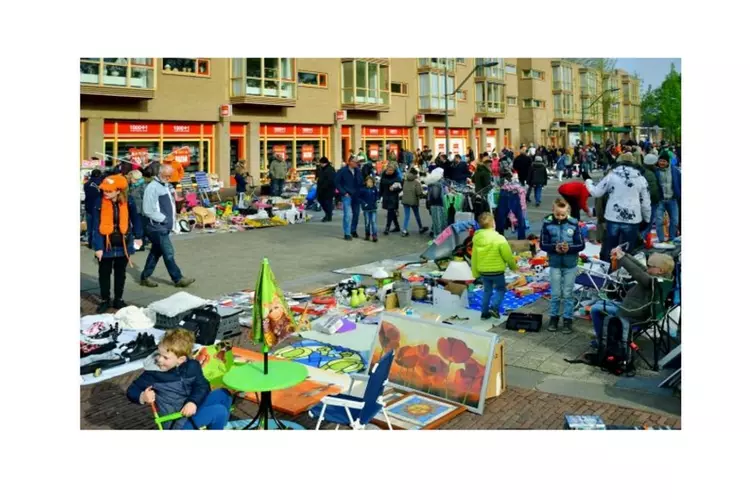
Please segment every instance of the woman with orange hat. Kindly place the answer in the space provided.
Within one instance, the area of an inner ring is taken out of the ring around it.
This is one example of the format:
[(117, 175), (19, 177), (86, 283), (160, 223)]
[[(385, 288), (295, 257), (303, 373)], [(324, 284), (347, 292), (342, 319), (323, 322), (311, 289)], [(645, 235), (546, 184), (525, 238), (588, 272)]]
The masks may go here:
[(173, 171), (169, 181), (175, 189), (182, 179), (184, 175), (184, 167), (181, 162), (177, 161), (172, 161), (171, 164)]
[[(130, 261), (130, 255), (141, 246), (142, 226), (134, 200), (128, 194), (128, 182), (123, 175), (112, 175), (103, 179), (99, 187), (103, 195), (98, 199), (93, 211), (92, 224), (94, 229), (92, 240), (95, 255), (99, 262), (99, 283), (102, 302), (97, 309), (98, 314), (104, 313), (111, 307), (118, 309), (126, 306), (122, 299), (124, 289), (126, 267)], [(110, 302), (110, 277), (114, 269), (114, 302)]]

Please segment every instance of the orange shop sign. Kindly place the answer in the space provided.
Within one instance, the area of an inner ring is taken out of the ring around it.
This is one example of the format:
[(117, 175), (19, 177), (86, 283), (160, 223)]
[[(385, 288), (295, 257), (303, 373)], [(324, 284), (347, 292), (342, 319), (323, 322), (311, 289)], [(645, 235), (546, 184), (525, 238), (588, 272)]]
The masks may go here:
[(149, 155), (148, 149), (144, 148), (130, 148), (128, 151), (131, 160), (135, 163), (142, 166), (147, 164), (150, 156)]
[(223, 117), (228, 117), (232, 116), (232, 105), (230, 104), (224, 104), (220, 105), (220, 116)]
[(174, 148), (166, 157), (164, 160), (164, 163), (168, 163), (174, 161), (181, 163), (185, 167), (190, 166), (192, 153), (190, 146), (183, 146), (178, 148)]
[(347, 111), (345, 110), (337, 110), (335, 113), (335, 122), (339, 122), (347, 120)]
[(377, 144), (371, 144), (369, 147), (369, 155), (370, 159), (377, 159), (379, 156), (379, 152), (380, 146)]
[(311, 162), (314, 157), (314, 146), (307, 144), (303, 144), (301, 148), (301, 157), (302, 161), (307, 162)]
[(283, 160), (286, 160), (287, 156), (287, 149), (285, 145), (274, 145), (272, 150), (273, 150), (274, 155), (280, 155)]
[(127, 135), (156, 136), (160, 135), (160, 124), (153, 122), (117, 122), (117, 135)]
[(399, 150), (398, 144), (394, 143), (389, 143), (389, 152), (398, 154)]

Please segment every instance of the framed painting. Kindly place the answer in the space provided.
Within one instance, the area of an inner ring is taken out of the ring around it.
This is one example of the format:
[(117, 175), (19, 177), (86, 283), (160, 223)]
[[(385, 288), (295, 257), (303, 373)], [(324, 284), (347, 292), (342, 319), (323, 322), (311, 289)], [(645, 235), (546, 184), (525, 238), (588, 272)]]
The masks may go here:
[[(413, 393), (408, 393), (386, 402), (386, 406), (393, 430), (427, 430), (436, 429), (466, 411), (466, 407), (421, 394)], [(371, 422), (384, 429), (388, 429), (387, 423), (381, 410)]]
[(418, 392), (460, 405), (475, 413), (483, 413), (491, 366), (498, 337), (494, 334), (441, 323), (436, 323), (402, 315), (384, 313), (378, 326), (378, 332), (374, 340), (370, 368), (387, 352), (393, 349), (395, 356), (389, 375), (389, 381), (399, 389), (410, 392)]

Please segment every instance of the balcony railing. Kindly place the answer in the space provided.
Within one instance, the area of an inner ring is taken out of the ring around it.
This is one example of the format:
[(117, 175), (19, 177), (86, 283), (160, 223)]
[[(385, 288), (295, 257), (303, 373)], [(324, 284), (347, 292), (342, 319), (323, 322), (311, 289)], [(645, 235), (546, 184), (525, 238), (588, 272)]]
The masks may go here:
[(504, 117), (505, 111), (505, 102), (489, 102), (477, 101), (475, 107), (476, 113), (488, 117), (497, 117), (501, 118)]
[(456, 64), (455, 59), (449, 58), (447, 60), (443, 58), (418, 58), (418, 70), (436, 70), (445, 71), (447, 65), (448, 73), (455, 73), (456, 68)]
[(390, 92), (385, 90), (367, 89), (357, 88), (359, 89), (346, 88), (342, 88), (342, 105), (343, 109), (352, 110), (375, 111), (388, 111), (390, 108)]
[(155, 73), (154, 60), (149, 58), (82, 58), (80, 64), (80, 74), (81, 94), (111, 96), (151, 99), (155, 94)]
[(555, 120), (571, 120), (574, 118), (575, 114), (574, 110), (570, 109), (566, 110), (559, 109), (555, 109), (553, 114)]

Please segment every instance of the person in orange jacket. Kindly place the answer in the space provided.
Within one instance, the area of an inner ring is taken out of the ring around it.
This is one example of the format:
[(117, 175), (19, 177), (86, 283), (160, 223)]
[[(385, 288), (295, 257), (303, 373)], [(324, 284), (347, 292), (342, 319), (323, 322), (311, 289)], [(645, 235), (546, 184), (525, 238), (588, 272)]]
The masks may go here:
[(182, 179), (184, 175), (184, 168), (181, 162), (177, 161), (172, 161), (171, 165), (173, 169), (173, 172), (170, 178), (170, 183), (175, 189)]

